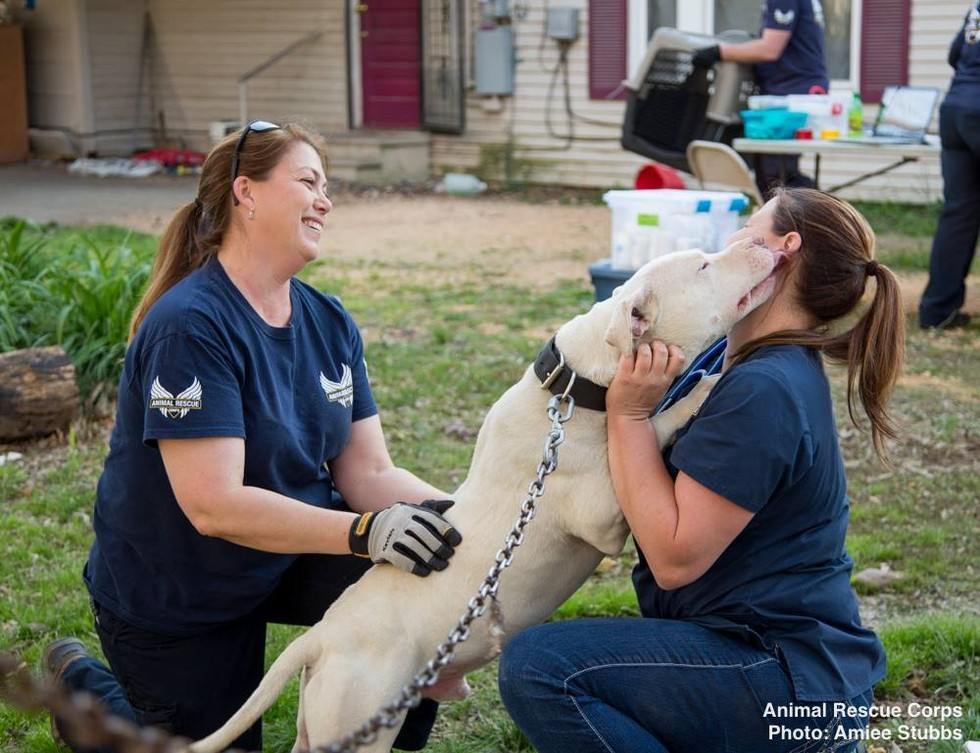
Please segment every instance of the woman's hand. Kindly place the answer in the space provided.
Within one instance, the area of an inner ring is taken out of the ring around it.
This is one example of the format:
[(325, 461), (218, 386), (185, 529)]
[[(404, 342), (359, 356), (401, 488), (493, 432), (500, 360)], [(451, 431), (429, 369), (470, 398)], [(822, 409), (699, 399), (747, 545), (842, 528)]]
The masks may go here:
[(353, 521), (349, 534), (349, 543), (353, 554), (371, 559), (375, 563), (387, 562), (416, 575), (427, 576), (434, 570), (444, 570), (462, 539), (461, 535), (442, 515), (455, 503), (451, 500), (427, 500), (419, 504), (399, 502), (380, 511), (364, 513)]
[(639, 421), (646, 421), (675, 378), (684, 371), (685, 357), (681, 349), (674, 345), (668, 346), (659, 340), (649, 344), (640, 344), (635, 354), (622, 354), (616, 373), (607, 391), (606, 406), (609, 417), (622, 417)]

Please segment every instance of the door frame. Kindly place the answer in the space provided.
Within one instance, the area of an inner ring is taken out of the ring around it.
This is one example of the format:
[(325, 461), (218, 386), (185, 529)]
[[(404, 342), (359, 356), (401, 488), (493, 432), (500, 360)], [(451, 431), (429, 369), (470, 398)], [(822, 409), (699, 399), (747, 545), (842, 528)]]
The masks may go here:
[(347, 48), (348, 115), (348, 126), (350, 130), (360, 129), (363, 125), (363, 98), (360, 33), (360, 15), (355, 8), (364, 0), (347, 0), (345, 4)]
[[(360, 14), (356, 7), (371, 0), (345, 0), (345, 17), (347, 56), (348, 129), (358, 130), (364, 127), (363, 92), (363, 74), (361, 50), (361, 35)], [(420, 67), (419, 73), (419, 124), (418, 131), (427, 131), (423, 124), (424, 102), (424, 78)], [(423, 16), (420, 0), (419, 5), (419, 30), (418, 47), (420, 58), (423, 50)]]

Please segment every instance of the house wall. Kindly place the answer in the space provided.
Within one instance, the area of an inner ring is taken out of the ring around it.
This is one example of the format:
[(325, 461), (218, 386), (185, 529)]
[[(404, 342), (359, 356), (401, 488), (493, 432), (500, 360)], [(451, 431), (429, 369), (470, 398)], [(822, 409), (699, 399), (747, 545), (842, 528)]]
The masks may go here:
[[(574, 127), (576, 137), (593, 140), (568, 141), (550, 134), (547, 125), (548, 103), (553, 133), (566, 134), (568, 121), (564, 107), (564, 85), (560, 76), (549, 99), (549, 87), (558, 58), (557, 43), (542, 38), (545, 15), (545, 2), (529, 2), (526, 19), (514, 21), (516, 64), (514, 96), (496, 99), (479, 97), (470, 86), (466, 104), (466, 132), (460, 136), (434, 135), (432, 143), (433, 168), (437, 172), (480, 169), (484, 174), (493, 174), (493, 167), (502, 164), (504, 151), (510, 135), (515, 146), (514, 154), (515, 178), (537, 183), (556, 183), (587, 186), (631, 186), (636, 172), (645, 161), (638, 156), (625, 152), (619, 145), (624, 104), (620, 101), (593, 101), (588, 98), (588, 43), (587, 0), (573, 0), (562, 5), (579, 8), (579, 37), (569, 48), (569, 87), (572, 109), (577, 115), (609, 125), (598, 125), (576, 121)], [(480, 23), (479, 4), (471, 1), (469, 9), (469, 26), (474, 34)], [(496, 177), (504, 177), (498, 169)]]
[(100, 154), (129, 154), (136, 148), (152, 146), (148, 105), (149, 78), (148, 73), (141, 81), (140, 70), (145, 56), (149, 51), (143, 49), (144, 37), (144, 4), (127, 0), (84, 0), (86, 19), (87, 43), (89, 52), (92, 119), (94, 136), (89, 141), (92, 148)]
[(344, 17), (344, 6), (342, 0), (293, 0), (288, 3), (270, 3), (265, 0), (211, 0), (203, 4), (192, 0), (148, 0), (153, 26), (153, 38), (151, 104), (155, 127), (163, 127), (163, 137), (192, 148), (206, 149), (209, 145), (208, 126), (214, 120), (239, 120), (238, 78), (303, 37), (317, 31), (325, 32), (317, 40), (304, 45), (257, 76), (248, 86), (248, 118), (275, 120), (302, 119), (328, 134), (347, 131), (347, 86)]
[(28, 120), (31, 127), (63, 130), (78, 150), (83, 147), (84, 134), (90, 133), (93, 127), (89, 97), (87, 53), (88, 49), (83, 0), (47, 0), (37, 3), (34, 10), (20, 12), (19, 17), (24, 26), (25, 62), (27, 82)]
[[(502, 98), (499, 112), (486, 111), (498, 103), (476, 95), (471, 86), (467, 98), (467, 129), (463, 136), (435, 136), (433, 140), (433, 165), (437, 173), (457, 169), (486, 169), (500, 160), (509, 133), (513, 132), (517, 169), (531, 182), (594, 186), (630, 186), (643, 159), (625, 152), (618, 146), (619, 130), (625, 107), (621, 101), (601, 102), (588, 100), (588, 3), (584, 0), (565, 3), (580, 8), (580, 36), (570, 49), (569, 61), (572, 110), (583, 116), (616, 125), (615, 129), (577, 122), (575, 135), (603, 141), (576, 141), (567, 149), (567, 142), (547, 135), (545, 114), (550, 76), (546, 68), (556, 62), (556, 43), (543, 38), (544, 2), (531, 2), (526, 19), (515, 21), (517, 59), (515, 96)], [(947, 46), (961, 23), (965, 5), (959, 0), (913, 0), (910, 34), (910, 84), (947, 88), (951, 72), (946, 62)], [(933, 201), (941, 197), (942, 181), (937, 157), (911, 164), (842, 192), (846, 198), (918, 202)], [(821, 186), (828, 187), (883, 167), (893, 160), (865, 153), (846, 158), (824, 158), (821, 167)], [(560, 81), (552, 98), (552, 117), (559, 131), (566, 125)], [(478, 7), (474, 1), (470, 8), (470, 26), (474, 31), (480, 23)], [(812, 158), (803, 161), (804, 169), (813, 172)], [(865, 119), (874, 118), (870, 108)]]

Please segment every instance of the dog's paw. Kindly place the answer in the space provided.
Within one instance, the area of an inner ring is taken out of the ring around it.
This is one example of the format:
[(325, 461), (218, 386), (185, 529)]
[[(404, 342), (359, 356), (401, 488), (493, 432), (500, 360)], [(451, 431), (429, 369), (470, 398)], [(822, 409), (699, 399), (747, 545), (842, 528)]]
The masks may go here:
[(470, 695), (471, 689), (464, 677), (441, 680), (422, 691), (422, 697), (429, 698), (439, 701), (462, 700)]
[(697, 414), (713, 388), (721, 377), (721, 374), (702, 377), (685, 399), (690, 399), (689, 411), (692, 416)]

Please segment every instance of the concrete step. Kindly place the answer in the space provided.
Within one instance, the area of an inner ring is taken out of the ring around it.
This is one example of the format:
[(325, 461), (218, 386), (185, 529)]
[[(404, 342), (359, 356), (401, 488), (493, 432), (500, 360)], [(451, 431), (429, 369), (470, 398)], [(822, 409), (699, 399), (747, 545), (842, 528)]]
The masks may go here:
[(431, 139), (428, 133), (412, 131), (377, 131), (361, 130), (330, 135), (327, 139), (328, 151), (332, 174), (342, 179), (373, 183), (385, 183), (403, 180), (424, 180), (430, 177), (430, 149)]

